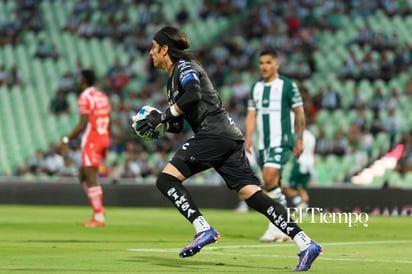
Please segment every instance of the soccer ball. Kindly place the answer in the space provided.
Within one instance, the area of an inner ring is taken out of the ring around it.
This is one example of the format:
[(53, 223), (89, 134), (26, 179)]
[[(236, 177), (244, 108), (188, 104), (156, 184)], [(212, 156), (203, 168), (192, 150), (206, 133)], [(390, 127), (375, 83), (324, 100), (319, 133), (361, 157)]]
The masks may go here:
[(159, 139), (163, 137), (166, 131), (166, 124), (162, 123), (157, 126), (154, 130), (149, 130), (145, 132), (141, 132), (136, 130), (136, 129), (143, 119), (144, 120), (150, 113), (150, 112), (154, 110), (160, 113), (161, 113), (161, 111), (153, 107), (149, 106), (143, 106), (137, 113), (137, 114), (132, 117), (132, 127), (136, 135), (143, 139), (147, 141), (151, 141)]

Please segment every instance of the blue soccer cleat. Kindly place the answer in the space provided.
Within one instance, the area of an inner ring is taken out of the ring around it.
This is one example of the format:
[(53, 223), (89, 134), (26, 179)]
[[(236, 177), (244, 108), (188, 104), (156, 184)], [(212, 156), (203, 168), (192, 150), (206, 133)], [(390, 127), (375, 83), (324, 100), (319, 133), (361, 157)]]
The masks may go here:
[(183, 258), (192, 256), (199, 252), (203, 247), (209, 244), (215, 243), (221, 237), (219, 233), (213, 228), (211, 227), (210, 229), (200, 232), (195, 235), (194, 239), (190, 244), (183, 248), (179, 254), (179, 256)]
[(299, 262), (295, 269), (291, 271), (295, 272), (304, 271), (308, 271), (311, 267), (312, 264), (317, 257), (321, 254), (322, 254), (323, 250), (322, 246), (318, 245), (316, 242), (312, 241), (309, 247), (302, 251), (298, 254), (299, 258)]

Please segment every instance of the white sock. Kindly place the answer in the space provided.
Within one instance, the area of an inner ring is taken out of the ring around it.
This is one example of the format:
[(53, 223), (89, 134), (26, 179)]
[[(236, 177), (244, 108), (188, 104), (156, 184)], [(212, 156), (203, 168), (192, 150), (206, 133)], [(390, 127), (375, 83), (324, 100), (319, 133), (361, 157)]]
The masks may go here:
[(102, 213), (95, 213), (94, 215), (94, 219), (99, 222), (104, 222), (105, 220), (104, 214)]
[(276, 187), (270, 191), (267, 191), (267, 195), (271, 198), (273, 199), (277, 199), (281, 198), (282, 194), (280, 187)]
[(293, 239), (300, 250), (301, 251), (302, 251), (309, 247), (311, 243), (311, 239), (302, 231), (295, 235), (295, 236)]
[(292, 202), (294, 206), (295, 206), (299, 205), (302, 201), (302, 198), (300, 196), (296, 196), (292, 198)]
[(203, 231), (207, 230), (211, 228), (210, 226), (203, 216), (199, 216), (192, 223), (195, 228), (196, 232), (196, 234), (202, 231)]

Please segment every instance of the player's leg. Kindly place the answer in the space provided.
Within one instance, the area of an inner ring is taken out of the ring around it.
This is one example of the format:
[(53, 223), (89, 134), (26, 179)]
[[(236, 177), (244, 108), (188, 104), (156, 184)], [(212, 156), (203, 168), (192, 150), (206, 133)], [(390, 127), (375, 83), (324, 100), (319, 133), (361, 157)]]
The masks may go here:
[[(193, 241), (188, 245), (183, 248), (179, 254), (181, 258), (192, 256), (201, 250), (204, 246), (215, 242), (220, 238), (220, 234), (213, 228), (209, 224), (201, 213), (190, 194), (182, 183), (188, 175), (188, 178), (192, 172), (186, 163), (176, 158), (175, 158), (169, 163), (168, 163), (158, 177), (156, 184), (158, 188), (164, 196), (170, 200), (171, 202), (188, 221), (194, 226), (196, 233)], [(180, 169), (186, 171), (184, 176), (179, 170)], [(205, 167), (197, 167), (199, 171), (205, 169)]]
[[(261, 169), (259, 165), (257, 155), (254, 149), (252, 147), (250, 151), (246, 151), (246, 157), (249, 162), (249, 164), (255, 174), (259, 177), (261, 177)], [(241, 212), (248, 212), (249, 210), (249, 208), (247, 204), (244, 200), (240, 200), (238, 206), (237, 205), (236, 211)]]
[(298, 162), (295, 160), (290, 174), (288, 183), (288, 187), (285, 188), (285, 192), (288, 198), (289, 197), (290, 198), (292, 203), (294, 207), (296, 207), (302, 202), (302, 198), (299, 193), (297, 189), (298, 183), (300, 179), (300, 175), (299, 166)]
[[(245, 200), (248, 205), (263, 214), (267, 215), (270, 222), (277, 229), (279, 229), (278, 225), (273, 224), (278, 216), (284, 221), (283, 224), (284, 228), (279, 230), (283, 233), (289, 236), (296, 236), (289, 233), (299, 229), (293, 221), (290, 228), (287, 228), (288, 224), (288, 218), (286, 210), (283, 205), (269, 197), (269, 196), (260, 189), (260, 182), (250, 167), (249, 162), (246, 160), (244, 150), (242, 145), (240, 145), (237, 151), (232, 154), (223, 164), (220, 168), (216, 168), (217, 172), (221, 175), (230, 189), (235, 189), (238, 191), (240, 199)], [(270, 214), (277, 212), (276, 218)], [(261, 198), (261, 201), (255, 197)]]
[(98, 182), (98, 167), (84, 167), (83, 169), (86, 177), (88, 187), (87, 192), (88, 199), (91, 206), (93, 210), (93, 218), (84, 224), (85, 227), (101, 227), (105, 226), (105, 220), (103, 202), (103, 191), (101, 187)]
[(298, 185), (297, 190), (300, 196), (301, 197), (303, 202), (308, 203), (309, 201), (309, 196), (307, 191), (306, 188), (300, 185)]
[(205, 245), (216, 242), (220, 238), (220, 234), (212, 227), (209, 224), (199, 210), (197, 206), (189, 193), (182, 183), (185, 179), (190, 177), (195, 174), (212, 167), (209, 163), (212, 159), (219, 159), (220, 155), (225, 152), (225, 145), (220, 146), (220, 142), (206, 137), (196, 137), (188, 140), (176, 153), (172, 160), (167, 164), (158, 177), (156, 184), (158, 188), (174, 205), (185, 218), (194, 226), (196, 233), (194, 240), (181, 251), (179, 255), (182, 257), (194, 256)]
[(261, 159), (264, 163), (262, 172), (262, 176), (264, 183), (265, 189), (269, 197), (275, 200), (281, 204), (286, 208), (287, 205), (286, 198), (282, 191), (281, 186), (281, 174), (283, 165), (287, 162), (290, 156), (290, 152), (284, 150), (280, 153), (276, 153), (273, 148), (269, 153), (269, 157), (265, 159)]
[(290, 186), (286, 186), (288, 187), (284, 187), (284, 192), (287, 198), (292, 199), (292, 202), (295, 206), (295, 203), (293, 203), (293, 198), (297, 196), (299, 196), (299, 192), (294, 188)]
[(96, 143), (91, 146), (86, 145), (82, 151), (82, 175), (87, 185), (87, 189), (86, 191), (89, 202), (93, 210), (93, 218), (87, 222), (83, 224), (86, 227), (101, 227), (105, 226), (105, 221), (103, 201), (103, 191), (101, 186), (100, 186), (98, 174), (98, 169), (104, 156), (106, 152), (107, 148), (106, 146), (100, 146)]
[(249, 206), (266, 216), (270, 222), (295, 241), (296, 244), (300, 250), (299, 257), (299, 262), (294, 271), (304, 271), (309, 270), (313, 262), (322, 252), (323, 248), (311, 239), (293, 220), (289, 220), (289, 217), (285, 208), (274, 200), (269, 198), (257, 185), (247, 185), (239, 190), (239, 195), (241, 199), (245, 199)]
[(310, 172), (301, 172), (300, 164), (296, 160), (292, 169), (289, 181), (289, 185), (293, 191), (289, 191), (292, 202), (295, 207), (303, 208), (305, 211), (308, 206), (309, 197), (306, 190), (310, 179)]
[(293, 239), (301, 251), (299, 254), (299, 263), (295, 270), (308, 270), (312, 263), (321, 252), (322, 248), (308, 237), (293, 220), (290, 220), (286, 210), (281, 204), (272, 199), (259, 188), (260, 182), (253, 172), (245, 158), (245, 154), (243, 148), (243, 143), (236, 150), (220, 167), (215, 168), (224, 179), (229, 188), (237, 190), (240, 198), (248, 203), (249, 206), (267, 217), (269, 221), (287, 235)]
[(86, 179), (86, 176), (84, 172), (84, 169), (82, 168), (79, 169), (78, 179), (83, 189), (87, 196), (88, 186)]
[[(280, 184), (281, 173), (282, 163), (287, 161), (288, 156), (283, 154), (279, 154), (277, 158), (275, 154), (271, 155), (269, 154), (269, 158), (270, 160), (266, 159), (263, 169), (262, 174), (263, 179), (266, 191), (268, 196), (279, 203), (285, 208), (287, 207), (286, 197), (282, 191)], [(278, 241), (282, 242), (290, 239), (286, 235), (270, 222), (269, 221), (268, 227), (264, 233), (260, 238), (260, 241), (265, 242)], [(280, 161), (276, 161), (273, 159), (278, 159), (279, 157)], [(269, 153), (274, 153), (273, 151)]]

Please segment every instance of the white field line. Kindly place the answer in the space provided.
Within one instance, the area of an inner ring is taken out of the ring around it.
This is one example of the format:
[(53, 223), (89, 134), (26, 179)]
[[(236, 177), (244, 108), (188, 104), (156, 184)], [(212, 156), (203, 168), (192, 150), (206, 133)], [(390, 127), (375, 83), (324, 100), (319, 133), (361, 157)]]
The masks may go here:
[[(291, 256), (271, 254), (244, 254), (238, 253), (216, 252), (207, 252), (212, 250), (227, 249), (240, 249), (259, 248), (263, 248), (286, 247), (295, 246), (295, 244), (283, 244), (273, 245), (265, 243), (265, 244), (256, 245), (216, 246), (210, 247), (206, 247), (202, 249), (202, 254), (210, 254), (227, 256), (268, 257), (292, 258), (296, 258), (296, 256)], [(386, 241), (368, 241), (346, 242), (340, 242), (322, 243), (322, 247), (333, 246), (358, 245), (371, 245), (394, 244), (412, 244), (412, 240), (390, 240)], [(347, 261), (370, 262), (392, 263), (405, 264), (412, 264), (412, 261), (400, 260), (375, 259), (361, 258), (333, 258), (320, 256), (319, 259), (321, 260), (336, 261)], [(131, 248), (127, 251), (137, 252), (158, 253), (175, 253), (180, 251), (180, 249), (172, 248)]]

